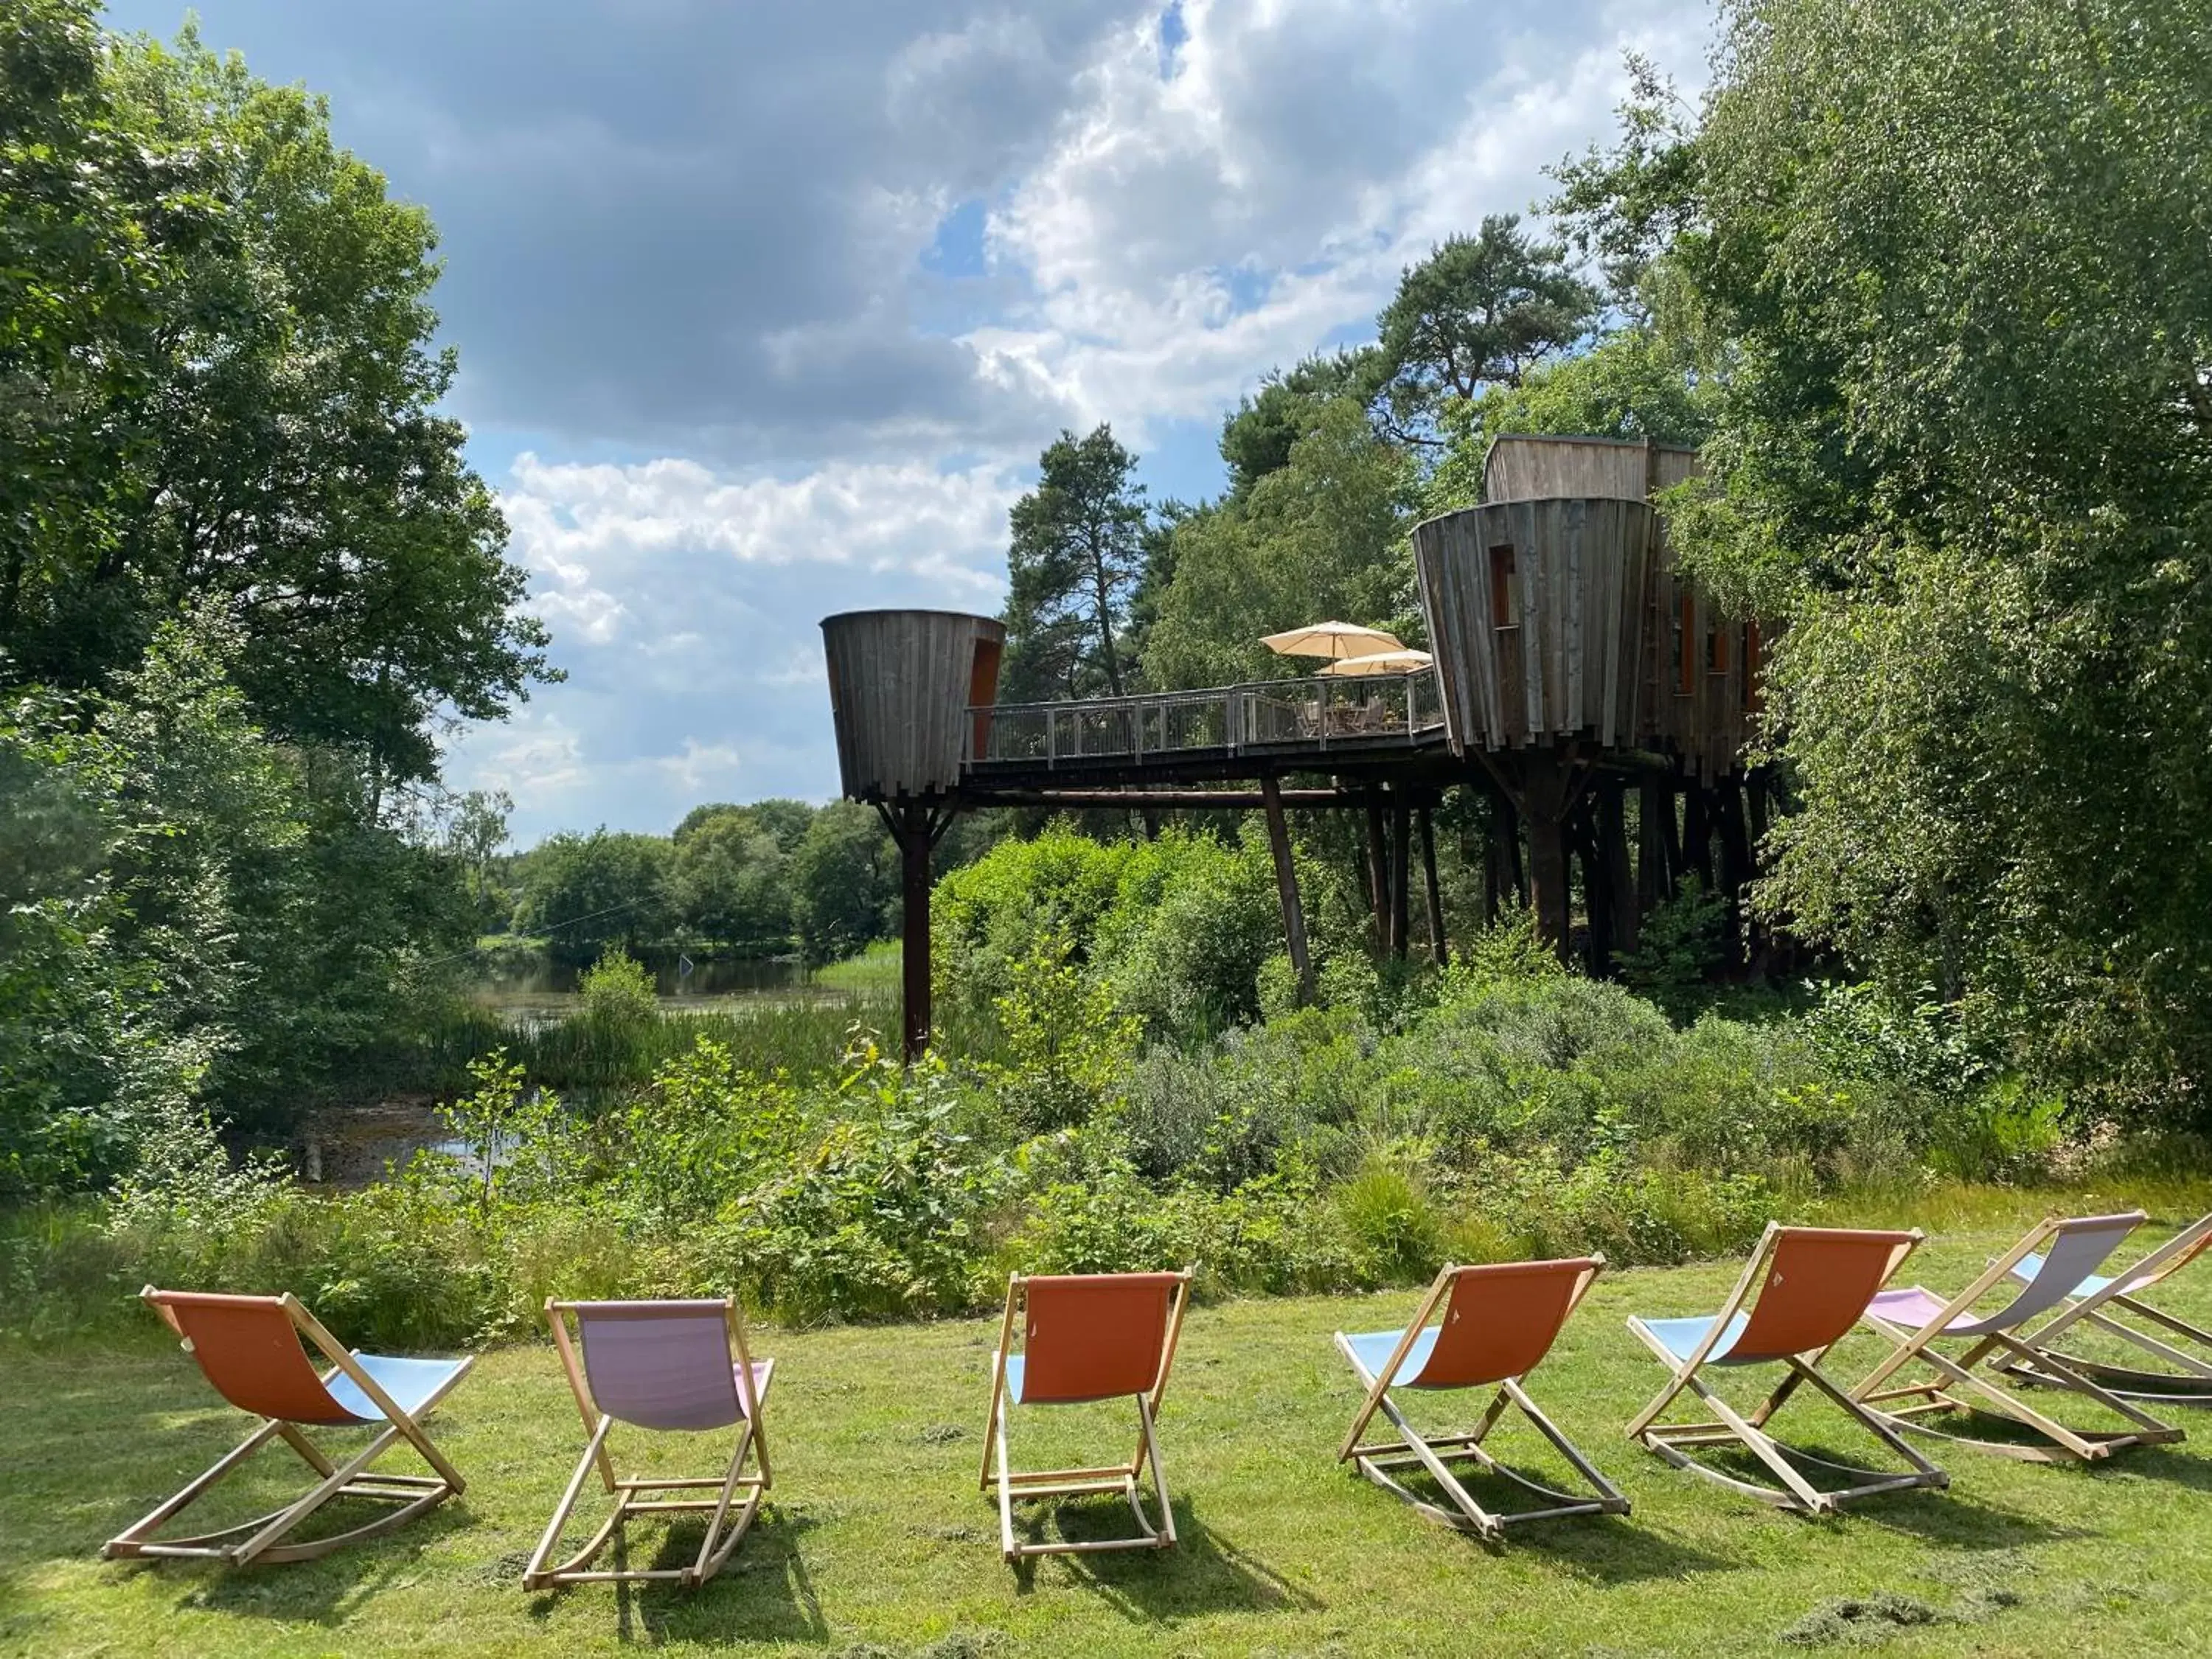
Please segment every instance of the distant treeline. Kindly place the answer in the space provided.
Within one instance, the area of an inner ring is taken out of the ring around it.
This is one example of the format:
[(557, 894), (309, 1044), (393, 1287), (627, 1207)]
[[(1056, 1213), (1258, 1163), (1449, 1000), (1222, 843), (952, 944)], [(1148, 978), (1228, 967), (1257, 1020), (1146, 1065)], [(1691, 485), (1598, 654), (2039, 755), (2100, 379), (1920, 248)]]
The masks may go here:
[[(485, 927), (546, 939), (548, 951), (563, 961), (591, 961), (611, 945), (630, 950), (671, 943), (760, 957), (799, 952), (811, 963), (836, 960), (899, 930), (900, 906), (898, 854), (874, 810), (851, 801), (817, 807), (796, 799), (772, 799), (748, 805), (708, 804), (692, 810), (668, 836), (607, 830), (556, 834), (529, 851), (486, 860), (477, 876)], [(957, 868), (986, 848), (997, 833), (991, 823), (971, 817), (959, 820), (939, 850), (939, 869)]]

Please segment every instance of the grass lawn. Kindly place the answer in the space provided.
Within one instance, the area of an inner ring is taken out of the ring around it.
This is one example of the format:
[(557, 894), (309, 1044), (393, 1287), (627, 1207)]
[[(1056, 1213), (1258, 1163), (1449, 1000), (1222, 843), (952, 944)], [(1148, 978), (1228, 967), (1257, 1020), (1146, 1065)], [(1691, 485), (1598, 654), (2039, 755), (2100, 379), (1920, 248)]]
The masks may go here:
[[(1726, 1263), (1602, 1278), (1531, 1390), (1632, 1497), (1636, 1513), (1527, 1528), (1498, 1551), (1436, 1527), (1331, 1461), (1358, 1392), (1329, 1334), (1389, 1327), (1412, 1310), (1415, 1293), (1237, 1303), (1194, 1310), (1161, 1423), (1182, 1545), (1173, 1553), (1048, 1559), (1017, 1573), (998, 1559), (994, 1507), (976, 1488), (994, 1320), (756, 1335), (780, 1365), (768, 1420), (777, 1478), (770, 1504), (730, 1568), (699, 1593), (591, 1586), (546, 1596), (524, 1593), (519, 1572), (580, 1447), (579, 1425), (550, 1346), (494, 1351), (431, 1421), (470, 1490), (410, 1528), (317, 1562), (228, 1572), (194, 1564), (102, 1564), (97, 1547), (235, 1441), (244, 1428), (168, 1341), (0, 1348), (0, 1650), (16, 1654), (362, 1654), (612, 1650), (625, 1644), (835, 1655), (1728, 1654), (1805, 1650), (1785, 1641), (1883, 1642), (1887, 1653), (2148, 1656), (2212, 1650), (2212, 1418), (2201, 1443), (2133, 1451), (2106, 1468), (2038, 1467), (1946, 1447), (1953, 1490), (1873, 1500), (1837, 1520), (1814, 1522), (1754, 1506), (1626, 1444), (1620, 1429), (1662, 1376), (1621, 1326), (1626, 1314), (1709, 1311), (1737, 1270)], [(1121, 1412), (1017, 1413), (1017, 1461), (1105, 1462), (1127, 1449)], [(1988, 1227), (1939, 1239), (1907, 1266), (1905, 1279), (1954, 1289), (2012, 1234)], [(712, 1472), (720, 1441), (631, 1435), (617, 1460)], [(1825, 1404), (1800, 1395), (1778, 1425), (1848, 1458), (1864, 1449)], [(628, 1540), (632, 1561), (690, 1554), (696, 1531), (645, 1526)], [(1036, 1522), (1085, 1536), (1114, 1527), (1116, 1510), (1102, 1499)], [(2212, 1318), (2212, 1273), (2199, 1267), (2164, 1299), (2191, 1318)], [(1838, 1601), (1880, 1598), (1906, 1623), (1842, 1619)], [(1480, 1408), (1473, 1397), (1415, 1397), (1433, 1423)], [(289, 1482), (297, 1463), (279, 1449), (258, 1467)], [(1848, 1382), (1875, 1356), (1864, 1343), (1845, 1355)], [(1525, 1427), (1506, 1443), (1544, 1466)]]

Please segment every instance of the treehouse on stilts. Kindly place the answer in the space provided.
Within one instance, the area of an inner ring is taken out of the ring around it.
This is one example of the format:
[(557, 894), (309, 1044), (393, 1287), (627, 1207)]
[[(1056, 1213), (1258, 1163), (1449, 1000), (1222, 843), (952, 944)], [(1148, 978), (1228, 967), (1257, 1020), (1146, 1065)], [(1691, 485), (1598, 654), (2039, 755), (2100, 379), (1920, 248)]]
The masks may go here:
[[(1311, 975), (1285, 809), (1343, 808), (1363, 814), (1377, 947), (1403, 956), (1408, 945), (1416, 830), (1431, 955), (1445, 955), (1431, 810), (1451, 787), (1480, 789), (1493, 803), (1487, 891), (1526, 890), (1546, 940), (1569, 953), (1577, 885), (1588, 925), (1581, 936), (1593, 971), (1635, 943), (1641, 918), (1691, 875), (1729, 895), (1747, 882), (1764, 797), (1745, 776), (1742, 750), (1757, 704), (1758, 627), (1724, 617), (1680, 574), (1651, 495), (1694, 473), (1694, 450), (1606, 439), (1501, 437), (1487, 458), (1482, 504), (1423, 522), (1412, 537), (1433, 662), (1400, 672), (1296, 679), (1092, 700), (1003, 706), (996, 696), (1005, 629), (992, 618), (938, 611), (857, 611), (823, 622), (843, 793), (878, 810), (902, 853), (906, 1054), (915, 1056), (928, 1041), (930, 853), (957, 811), (998, 805), (1131, 809), (1150, 823), (1175, 808), (1263, 809), (1272, 847), (1289, 955), (1303, 988)], [(1632, 849), (1626, 803), (1634, 799), (1639, 830)]]

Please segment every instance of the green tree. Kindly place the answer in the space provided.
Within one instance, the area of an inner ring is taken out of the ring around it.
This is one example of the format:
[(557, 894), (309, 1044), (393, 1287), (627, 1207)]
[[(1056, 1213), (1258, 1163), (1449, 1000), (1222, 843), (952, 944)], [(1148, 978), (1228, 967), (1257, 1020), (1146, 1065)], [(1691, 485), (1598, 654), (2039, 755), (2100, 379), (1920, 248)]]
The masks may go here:
[(672, 892), (678, 917), (686, 930), (705, 939), (744, 948), (778, 951), (787, 945), (793, 921), (783, 847), (750, 810), (717, 812), (677, 841), (672, 863)]
[(571, 961), (592, 961), (611, 946), (628, 951), (665, 937), (674, 918), (671, 898), (672, 851), (671, 842), (659, 836), (610, 831), (603, 826), (587, 834), (562, 833), (550, 837), (526, 856), (517, 872), (521, 894), (516, 924), (523, 932), (546, 934), (555, 954)]
[(1241, 501), (1260, 479), (1289, 465), (1293, 447), (1312, 427), (1320, 408), (1346, 398), (1364, 406), (1376, 400), (1392, 370), (1381, 349), (1373, 345), (1304, 359), (1289, 370), (1273, 372), (1224, 419), (1218, 447), (1229, 474), (1227, 499)]
[(1645, 325), (1613, 332), (1584, 351), (1536, 366), (1516, 385), (1490, 386), (1480, 397), (1450, 404), (1439, 423), (1447, 447), (1421, 489), (1423, 513), (1440, 513), (1480, 502), (1483, 467), (1493, 441), (1507, 433), (1605, 436), (1696, 446), (1711, 431), (1711, 394), (1684, 345)]
[(1126, 693), (1124, 629), (1131, 595), (1143, 569), (1144, 488), (1133, 481), (1136, 459), (1103, 423), (1081, 440), (1067, 431), (1041, 453), (1039, 486), (1016, 503), (1010, 514), (1009, 596), (1004, 613), (1008, 637), (1002, 680), (1006, 701)]
[(1490, 385), (1517, 386), (1534, 365), (1568, 347), (1587, 333), (1597, 318), (1598, 295), (1568, 265), (1565, 244), (1535, 239), (1522, 229), (1516, 215), (1487, 215), (1476, 235), (1452, 237), (1436, 247), (1427, 259), (1405, 270), (1395, 295), (1377, 317), (1388, 425), (1396, 436), (1431, 443), (1427, 429), (1455, 400), (1472, 399)]
[(900, 855), (873, 809), (855, 802), (839, 800), (817, 811), (790, 858), (790, 891), (794, 923), (807, 961), (817, 963), (835, 960), (895, 931), (901, 897)]
[(389, 200), (380, 174), (331, 143), (325, 105), (299, 88), (270, 88), (186, 32), (173, 46), (90, 36), (86, 7), (41, 0), (5, 33), (0, 106), (0, 264), (40, 275), (0, 285), (0, 676), (89, 687), (135, 662), (161, 619), (216, 600), (242, 632), (235, 672), (253, 717), (273, 736), (343, 752), (363, 775), (373, 813), (387, 806), (391, 789), (435, 776), (434, 718), (495, 718), (548, 670), (542, 628), (519, 611), (525, 574), (502, 557), (507, 533), (489, 490), (465, 463), (460, 424), (436, 412), (456, 370), (452, 353), (431, 353), (435, 234), (422, 209)]
[(1146, 635), (1144, 674), (1148, 684), (1170, 689), (1216, 684), (1295, 673), (1301, 665), (1272, 653), (1259, 643), (1262, 635), (1326, 617), (1395, 626), (1410, 642), (1419, 635), (1413, 601), (1413, 571), (1403, 534), (1414, 474), (1406, 454), (1376, 437), (1360, 404), (1345, 398), (1306, 411), (1307, 424), (1284, 465), (1256, 479), (1243, 495), (1188, 514), (1174, 526), (1173, 577), (1158, 597), (1157, 618)]
[(1931, 9), (1901, 0), (1736, 0), (1701, 122), (1662, 167), (1647, 139), (1661, 114), (1578, 172), (1586, 204), (1610, 190), (1625, 243), (1653, 224), (1675, 227), (1672, 246), (1644, 275), (1665, 325), (1696, 342), (1717, 386), (1709, 491), (1676, 513), (1674, 530), (1710, 581), (1790, 621), (1769, 665), (1770, 705), (1802, 805), (1775, 836), (1780, 862), (1765, 898), (1800, 931), (1833, 941), (1905, 997), (1923, 984), (2019, 1037), (2021, 1055), (2115, 1102), (2165, 1101), (2198, 1114), (2212, 1060), (2212, 781), (2201, 761), (2212, 717), (2212, 84), (2204, 73), (2212, 12), (2201, 0), (2092, 0), (2063, 8), (1986, 0)]

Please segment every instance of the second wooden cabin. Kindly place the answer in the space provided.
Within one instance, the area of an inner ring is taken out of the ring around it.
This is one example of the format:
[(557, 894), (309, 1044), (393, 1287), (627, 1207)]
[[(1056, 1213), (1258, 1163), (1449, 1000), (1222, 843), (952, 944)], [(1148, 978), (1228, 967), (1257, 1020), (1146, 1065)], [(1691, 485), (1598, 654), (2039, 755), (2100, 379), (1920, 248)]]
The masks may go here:
[(1642, 441), (1507, 435), (1494, 442), (1485, 465), (1483, 503), (1423, 522), (1413, 532), (1420, 592), (1443, 690), (1448, 734), (1456, 750), (1498, 751), (1586, 740), (1607, 749), (1662, 751), (1701, 781), (1711, 782), (1738, 770), (1757, 703), (1758, 626), (1728, 618), (1678, 570), (1662, 517), (1649, 505), (1651, 495), (1697, 473), (1695, 450)]

